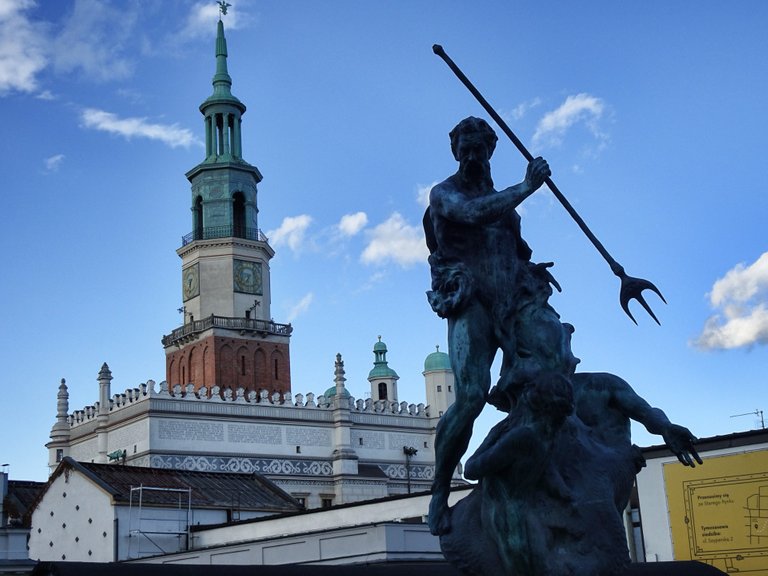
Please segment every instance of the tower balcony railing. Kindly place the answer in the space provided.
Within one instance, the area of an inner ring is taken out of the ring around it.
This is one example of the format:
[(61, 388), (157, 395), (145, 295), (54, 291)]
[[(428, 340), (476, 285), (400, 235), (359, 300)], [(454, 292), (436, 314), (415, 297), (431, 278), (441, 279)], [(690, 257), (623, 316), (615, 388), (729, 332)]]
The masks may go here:
[(245, 333), (257, 333), (265, 335), (290, 336), (293, 329), (291, 324), (283, 324), (259, 319), (227, 317), (212, 315), (201, 320), (194, 320), (175, 330), (161, 339), (164, 347), (179, 343), (188, 338), (212, 328), (219, 328), (231, 330), (238, 330)]
[(205, 227), (197, 229), (182, 237), (182, 247), (196, 240), (205, 240), (232, 237), (241, 238), (254, 241), (268, 242), (268, 238), (260, 229), (256, 228), (228, 225), (224, 226), (219, 226)]

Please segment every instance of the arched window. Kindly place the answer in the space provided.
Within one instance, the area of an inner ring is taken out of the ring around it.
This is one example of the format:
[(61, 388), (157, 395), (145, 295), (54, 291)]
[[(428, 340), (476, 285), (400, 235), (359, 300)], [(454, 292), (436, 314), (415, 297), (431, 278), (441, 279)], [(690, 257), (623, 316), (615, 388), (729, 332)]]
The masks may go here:
[(233, 237), (244, 238), (246, 237), (246, 226), (245, 203), (245, 199), (243, 193), (237, 191), (233, 196)]
[(203, 211), (202, 198), (197, 195), (193, 209), (193, 231), (195, 240), (199, 240), (203, 239)]
[(387, 386), (385, 382), (380, 382), (378, 385), (378, 399), (381, 400), (387, 400), (388, 398), (387, 390)]

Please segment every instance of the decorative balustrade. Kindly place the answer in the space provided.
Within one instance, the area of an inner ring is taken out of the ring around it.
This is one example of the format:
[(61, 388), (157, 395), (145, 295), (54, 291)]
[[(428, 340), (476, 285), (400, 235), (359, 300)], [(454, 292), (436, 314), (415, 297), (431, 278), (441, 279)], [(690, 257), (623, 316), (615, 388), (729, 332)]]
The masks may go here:
[(258, 319), (225, 317), (212, 315), (206, 318), (188, 323), (162, 338), (162, 343), (164, 347), (179, 343), (189, 337), (212, 328), (219, 328), (260, 333), (265, 335), (269, 334), (281, 336), (290, 336), (293, 329), (291, 324), (284, 324)]
[[(229, 387), (202, 387), (196, 390), (192, 384), (182, 386), (178, 384), (171, 387), (164, 381), (159, 384), (159, 391), (155, 389), (155, 382), (151, 379), (145, 384), (141, 384), (136, 388), (128, 389), (123, 393), (114, 394), (110, 400), (109, 413), (113, 413), (151, 398), (166, 398), (190, 401), (253, 405), (290, 407), (307, 409), (328, 410), (334, 409), (334, 399), (321, 395), (299, 393), (294, 396), (289, 392), (282, 394), (264, 389), (258, 391), (245, 389), (241, 387), (234, 390)], [(373, 413), (386, 415), (430, 418), (430, 408), (422, 403), (417, 404), (370, 399), (357, 399), (350, 397), (344, 398), (345, 406), (353, 413)], [(99, 402), (92, 406), (88, 406), (69, 415), (68, 420), (71, 427), (76, 427), (96, 419), (99, 412)]]
[(182, 247), (190, 243), (199, 240), (204, 240), (233, 237), (262, 242), (268, 242), (268, 238), (260, 229), (256, 228), (227, 225), (223, 226), (204, 227), (193, 231), (182, 237)]

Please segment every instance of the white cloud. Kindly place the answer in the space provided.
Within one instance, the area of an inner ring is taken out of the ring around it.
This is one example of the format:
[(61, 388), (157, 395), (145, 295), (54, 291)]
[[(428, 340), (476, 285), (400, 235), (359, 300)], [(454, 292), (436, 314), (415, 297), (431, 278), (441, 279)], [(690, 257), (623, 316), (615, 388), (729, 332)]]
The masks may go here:
[(607, 139), (606, 134), (602, 132), (599, 126), (599, 121), (605, 112), (605, 106), (602, 100), (585, 93), (568, 96), (563, 104), (553, 111), (546, 113), (539, 122), (533, 137), (533, 147), (556, 146), (561, 143), (567, 131), (577, 123), (583, 123), (596, 139), (603, 142)]
[(91, 80), (104, 81), (127, 78), (133, 75), (136, 32), (136, 26), (141, 9), (140, 3), (122, 3), (118, 6), (113, 6), (108, 3), (94, 0), (76, 0), (71, 14), (65, 21), (62, 31), (53, 41), (52, 58), (54, 67), (58, 72), (67, 74), (80, 69)]
[(421, 226), (410, 226), (399, 213), (395, 212), (384, 222), (376, 226), (369, 234), (370, 241), (361, 255), (361, 261), (366, 264), (375, 264), (380, 265), (391, 261), (403, 267), (407, 267), (414, 264), (427, 262), (428, 252)]
[(438, 184), (438, 181), (434, 181), (430, 184), (425, 186), (421, 185), (417, 185), (417, 195), (416, 199), (419, 205), (425, 209), (429, 206), (429, 198), (431, 190), (434, 186)]
[(730, 349), (768, 343), (768, 252), (761, 255), (755, 262), (747, 266), (741, 262), (715, 282), (709, 295), (710, 303), (715, 312), (706, 322), (702, 333), (693, 344), (703, 349)]
[[(196, 3), (191, 7), (180, 35), (187, 39), (192, 38), (209, 37), (215, 30), (215, 25), (219, 17), (219, 6), (214, 2), (205, 1)], [(242, 27), (246, 19), (243, 13), (238, 11), (235, 6), (230, 6), (224, 19), (226, 29), (231, 30)]]
[(368, 222), (368, 218), (365, 212), (359, 211), (358, 213), (343, 215), (338, 225), (339, 231), (345, 236), (354, 236), (364, 228)]
[(541, 99), (537, 97), (532, 99), (525, 102), (519, 104), (514, 108), (510, 111), (506, 113), (502, 112), (502, 117), (508, 116), (513, 120), (519, 120), (525, 116), (529, 111), (541, 104)]
[(58, 154), (48, 158), (44, 160), (45, 168), (46, 172), (56, 172), (60, 167), (62, 163), (65, 158), (65, 154)]
[(24, 12), (35, 6), (35, 2), (28, 0), (0, 0), (0, 96), (13, 91), (25, 92), (29, 93), (37, 90), (39, 84), (38, 75), (48, 65), (45, 53), (45, 39), (42, 27), (29, 19)]
[(291, 323), (299, 316), (305, 313), (309, 308), (312, 302), (313, 302), (314, 296), (312, 292), (305, 295), (302, 299), (291, 307), (287, 315), (286, 322)]
[(268, 231), (267, 234), (273, 247), (277, 247), (281, 245), (287, 245), (291, 250), (296, 251), (300, 250), (304, 242), (305, 233), (312, 221), (312, 217), (305, 214), (297, 216), (284, 218), (279, 228), (274, 230)]
[(120, 118), (115, 114), (98, 109), (88, 108), (82, 112), (81, 119), (85, 127), (94, 129), (122, 136), (128, 139), (137, 137), (160, 141), (173, 148), (178, 147), (188, 147), (194, 144), (200, 144), (191, 131), (175, 124), (167, 125), (150, 123), (144, 118)]

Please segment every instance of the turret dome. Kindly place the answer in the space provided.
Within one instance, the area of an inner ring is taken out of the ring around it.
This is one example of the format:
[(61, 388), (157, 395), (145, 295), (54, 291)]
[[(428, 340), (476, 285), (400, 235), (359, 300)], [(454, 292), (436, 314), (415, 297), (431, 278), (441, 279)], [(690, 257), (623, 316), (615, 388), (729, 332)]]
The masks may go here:
[(448, 354), (439, 351), (439, 346), (436, 346), (436, 351), (427, 356), (424, 362), (424, 372), (447, 370), (451, 370), (450, 358)]

